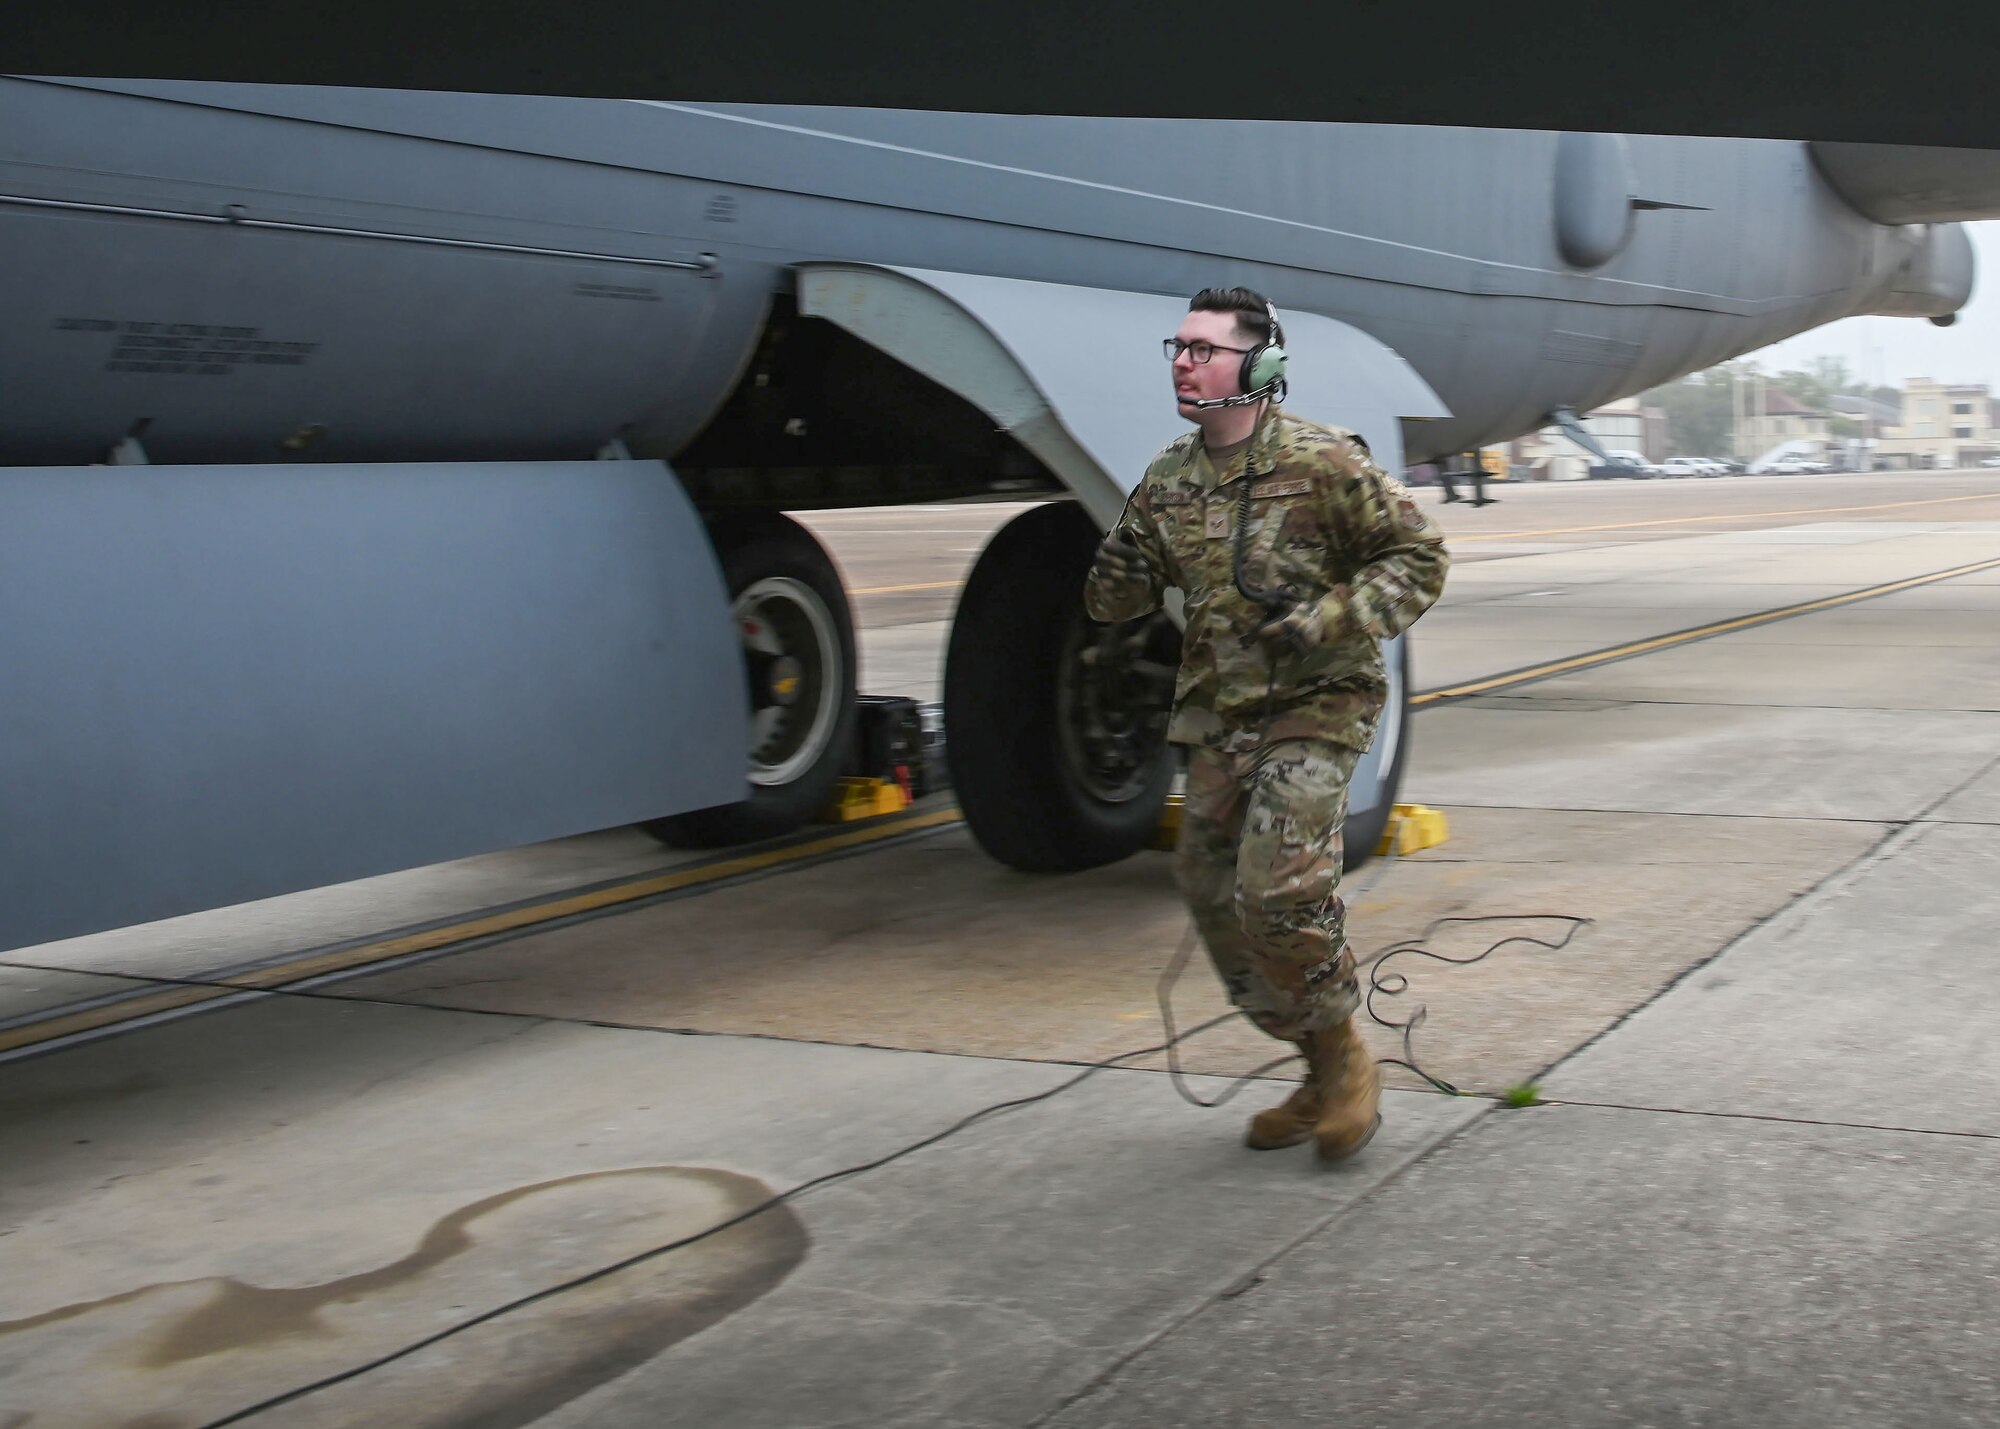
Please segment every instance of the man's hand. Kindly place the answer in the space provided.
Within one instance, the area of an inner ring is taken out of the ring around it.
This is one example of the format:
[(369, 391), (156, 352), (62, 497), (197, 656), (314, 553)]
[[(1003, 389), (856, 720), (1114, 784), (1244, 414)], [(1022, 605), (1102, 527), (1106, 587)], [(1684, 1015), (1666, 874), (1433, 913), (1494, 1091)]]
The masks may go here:
[(1139, 544), (1130, 531), (1121, 528), (1110, 533), (1101, 544), (1095, 559), (1097, 571), (1107, 578), (1120, 581), (1149, 578), (1150, 570)]
[(1318, 647), (1327, 637), (1325, 613), (1318, 601), (1299, 601), (1256, 628), (1256, 635), (1267, 644), (1302, 655)]

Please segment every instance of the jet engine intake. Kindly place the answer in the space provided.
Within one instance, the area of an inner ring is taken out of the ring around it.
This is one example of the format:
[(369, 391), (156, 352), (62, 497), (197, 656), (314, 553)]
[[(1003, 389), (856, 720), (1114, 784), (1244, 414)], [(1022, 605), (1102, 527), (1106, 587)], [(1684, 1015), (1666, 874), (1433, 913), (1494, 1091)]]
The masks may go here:
[(1929, 224), (1918, 235), (1913, 251), (1893, 273), (1885, 287), (1859, 311), (1867, 315), (1925, 317), (1936, 321), (1951, 317), (1970, 300), (1976, 265), (1970, 239), (1961, 225), (1955, 223)]

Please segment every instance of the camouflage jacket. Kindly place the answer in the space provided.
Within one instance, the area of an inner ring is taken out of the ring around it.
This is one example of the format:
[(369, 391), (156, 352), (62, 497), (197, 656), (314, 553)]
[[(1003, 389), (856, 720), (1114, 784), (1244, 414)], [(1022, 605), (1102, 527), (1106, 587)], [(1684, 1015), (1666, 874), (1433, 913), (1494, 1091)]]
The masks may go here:
[[(1186, 624), (1169, 740), (1224, 750), (1249, 750), (1280, 739), (1312, 736), (1363, 749), (1371, 742), (1388, 687), (1380, 643), (1406, 630), (1441, 595), (1450, 561), (1441, 534), (1400, 482), (1379, 468), (1351, 433), (1310, 423), (1280, 409), (1264, 417), (1251, 443), (1219, 472), (1211, 466), (1199, 431), (1185, 434), (1153, 459), (1118, 525), (1135, 537), (1149, 570), (1121, 579), (1094, 565), (1085, 583), (1086, 608), (1099, 621), (1125, 621), (1157, 609), (1168, 586), (1184, 591)], [(1234, 580), (1235, 529), (1245, 480), (1249, 485), (1244, 575), (1253, 590), (1288, 586), (1322, 607), (1326, 639), (1303, 655), (1260, 641), (1251, 633), (1267, 619), (1264, 609), (1239, 593)]]

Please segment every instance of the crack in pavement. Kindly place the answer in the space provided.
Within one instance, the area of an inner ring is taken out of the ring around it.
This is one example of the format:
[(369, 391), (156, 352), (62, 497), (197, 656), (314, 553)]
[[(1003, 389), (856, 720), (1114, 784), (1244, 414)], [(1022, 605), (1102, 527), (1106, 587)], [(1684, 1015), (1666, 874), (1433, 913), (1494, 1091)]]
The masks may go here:
[(1886, 823), (1887, 829), (1882, 838), (1840, 868), (1835, 869), (1771, 913), (1753, 922), (1707, 957), (1691, 965), (1641, 1003), (1625, 1011), (1604, 1028), (1539, 1071), (1530, 1081), (1538, 1083), (1650, 1008), (1687, 981), (1780, 920), (1795, 917), (1838, 892), (1918, 838), (1926, 827), (1937, 827), (1939, 822), (1925, 817), (2000, 768), (2000, 755), (1996, 755), (1959, 783), (1936, 796), (1909, 819), (1892, 821), (1853, 821)]
[[(1715, 699), (1675, 699), (1667, 697), (1560, 695), (1515, 696), (1502, 692), (1491, 695), (1469, 697), (1452, 702), (1456, 705), (1514, 715), (1608, 713), (1615, 709), (1650, 706), (1683, 709), (1716, 709), (1842, 713), (1984, 715), (2000, 713), (2000, 706), (1895, 706), (1734, 701)], [(1610, 708), (1573, 709), (1509, 708), (1492, 702), (1516, 698), (1598, 705), (1611, 704)], [(1592, 673), (1592, 667), (1549, 677), (1551, 682)], [(1849, 647), (1829, 645), (1815, 648), (1844, 649)], [(1425, 706), (1411, 712), (1416, 715), (1432, 707)]]
[(1406, 1161), (1345, 1205), (1339, 1207), (1244, 1270), (1233, 1275), (1220, 1287), (1201, 1296), (1183, 1313), (1132, 1348), (1113, 1357), (1097, 1374), (1022, 1427), (1038, 1429), (1076, 1404), (1099, 1393), (1129, 1365), (1206, 1314), (1256, 1288), (1283, 1259), (1342, 1220), (1368, 1209), (1418, 1166), (1469, 1136), (1501, 1109), (1497, 1101), (1490, 1104), (1467, 1121), (1438, 1136), (1429, 1145), (1416, 1148)]
[(1562, 1106), (1620, 1110), (1633, 1112), (1730, 1120), (1745, 1120), (1836, 1129), (1869, 1130), (1932, 1137), (2000, 1141), (2000, 1133), (1847, 1121), (1764, 1113), (1659, 1106), (1568, 1098), (1550, 1097), (1538, 1099), (1536, 1106)]
[[(1117, 1356), (1081, 1387), (1024, 1427), (1038, 1429), (1080, 1402), (1101, 1392), (1140, 1356), (1174, 1336), (1206, 1314), (1255, 1287), (1275, 1264), (1346, 1217), (1372, 1208), (1409, 1172), (1488, 1127), (1497, 1113), (1533, 1108), (1508, 1108), (1490, 1099), (1487, 1107), (1416, 1154), (1394, 1172), (1220, 1289), (1202, 1296), (1174, 1321), (1127, 1352)], [(1894, 823), (1875, 844), (1727, 942), (1538, 1074), (1529, 1081), (1539, 1081), (1556, 1067), (1583, 1052), (1696, 973), (1739, 946), (1761, 928), (1835, 892), (1848, 881), (1886, 859), (1919, 834), (1924, 816), (2000, 765), (1999, 755), (1965, 781), (1927, 804), (1917, 817)], [(1799, 1124), (1837, 1129), (1863, 1129), (1975, 1140), (2000, 1140), (2000, 1134), (1879, 1126), (1750, 1113), (1717, 1112), (1550, 1099), (1537, 1105), (1598, 1106), (1647, 1113)]]
[[(1459, 800), (1439, 803), (1436, 807), (1448, 811), (1454, 809), (1476, 809), (1500, 812), (1598, 814), (1644, 817), (1792, 822), (1894, 826), (1922, 821), (1922, 814), (1903, 819), (1889, 817), (1827, 814), (1783, 814), (1677, 810), (1598, 806), (1487, 804)], [(1936, 805), (1925, 805), (1926, 812)]]

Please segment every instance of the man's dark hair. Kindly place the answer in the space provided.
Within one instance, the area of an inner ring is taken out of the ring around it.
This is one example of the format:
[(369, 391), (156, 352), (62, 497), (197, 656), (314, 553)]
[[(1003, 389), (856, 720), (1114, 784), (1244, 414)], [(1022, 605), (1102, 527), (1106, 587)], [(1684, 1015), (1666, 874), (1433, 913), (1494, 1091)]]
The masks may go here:
[(1260, 293), (1242, 287), (1204, 289), (1191, 300), (1189, 310), (1234, 314), (1238, 330), (1247, 338), (1260, 345), (1273, 340), (1269, 303)]

